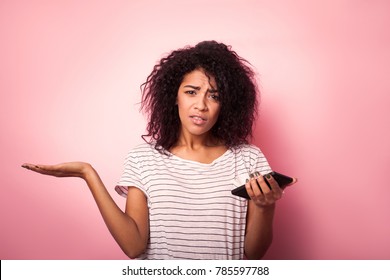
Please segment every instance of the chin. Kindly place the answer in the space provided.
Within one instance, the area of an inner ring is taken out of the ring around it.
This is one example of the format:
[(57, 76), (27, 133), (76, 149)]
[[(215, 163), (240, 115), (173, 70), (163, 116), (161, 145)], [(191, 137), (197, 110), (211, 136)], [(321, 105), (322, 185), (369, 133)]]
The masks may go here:
[(188, 130), (190, 134), (196, 136), (200, 136), (210, 134), (211, 129), (191, 129), (189, 130)]

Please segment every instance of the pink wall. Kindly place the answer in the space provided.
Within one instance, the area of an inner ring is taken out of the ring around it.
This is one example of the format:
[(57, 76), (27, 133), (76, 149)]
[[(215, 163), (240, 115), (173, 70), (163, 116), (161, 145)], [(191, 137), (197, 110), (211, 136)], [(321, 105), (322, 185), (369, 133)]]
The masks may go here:
[(20, 168), (23, 162), (52, 163), (73, 160), (89, 161), (94, 165), (119, 205), (123, 208), (125, 200), (117, 196), (112, 188), (122, 172), (122, 164), (127, 151), (141, 141), (140, 135), (145, 127), (144, 117), (138, 112), (140, 96), (139, 87), (158, 58), (169, 50), (207, 39), (213, 39), (233, 45), (234, 49), (253, 64), (258, 71), (262, 90), (261, 116), (257, 124), (255, 142), (263, 149), (274, 169), (299, 177), (299, 183), (287, 191), (277, 210), (274, 242), (266, 257), (272, 259), (390, 259), (390, 188), (385, 178), (390, 168), (390, 70), (389, 1), (321, 1), (205, 1), (19, 1), (3, 0), (0, 4), (0, 92), (1, 96), (0, 125), (1, 172), (0, 177), (0, 259), (126, 259), (106, 228), (87, 188), (80, 180), (43, 177)]

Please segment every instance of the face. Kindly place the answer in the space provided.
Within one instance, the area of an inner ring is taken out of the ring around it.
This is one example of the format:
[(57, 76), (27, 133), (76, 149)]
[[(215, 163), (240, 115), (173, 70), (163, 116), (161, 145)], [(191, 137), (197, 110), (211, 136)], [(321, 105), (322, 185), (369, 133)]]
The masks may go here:
[(219, 95), (214, 77), (208, 76), (205, 73), (202, 69), (197, 69), (185, 75), (178, 91), (177, 98), (177, 103), (179, 115), (181, 123), (182, 133), (188, 133), (195, 136), (208, 135), (211, 129), (217, 121), (220, 110), (220, 106)]

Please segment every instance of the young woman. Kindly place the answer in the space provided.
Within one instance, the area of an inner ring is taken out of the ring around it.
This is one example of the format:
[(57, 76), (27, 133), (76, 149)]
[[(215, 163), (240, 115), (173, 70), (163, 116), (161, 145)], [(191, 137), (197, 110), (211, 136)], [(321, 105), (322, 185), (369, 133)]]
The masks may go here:
[[(212, 41), (204, 41), (193, 47), (187, 47), (172, 52), (158, 63), (143, 85), (142, 107), (149, 116), (147, 129), (148, 133), (143, 136), (145, 143), (132, 149), (126, 159), (123, 175), (115, 188), (117, 192), (127, 198), (124, 213), (114, 202), (94, 168), (89, 163), (75, 162), (52, 165), (23, 164), (24, 168), (43, 174), (61, 177), (79, 177), (85, 180), (112, 235), (129, 258), (152, 259), (258, 259), (263, 257), (272, 241), (272, 225), (276, 201), (282, 197), (282, 191), (271, 175), (267, 177), (270, 187), (266, 184), (263, 176), (271, 171), (266, 159), (258, 148), (248, 143), (257, 109), (257, 89), (254, 79), (254, 74), (248, 63), (226, 45)], [(250, 200), (231, 195), (231, 190), (241, 183), (245, 183)]]

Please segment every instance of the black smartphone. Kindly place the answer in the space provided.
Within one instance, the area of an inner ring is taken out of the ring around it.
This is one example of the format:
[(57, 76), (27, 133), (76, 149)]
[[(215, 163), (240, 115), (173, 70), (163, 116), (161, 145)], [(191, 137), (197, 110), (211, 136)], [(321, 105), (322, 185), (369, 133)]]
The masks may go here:
[[(274, 171), (272, 172), (267, 174), (271, 175), (278, 183), (280, 188), (283, 189), (289, 184), (293, 182), (293, 178)], [(250, 199), (250, 198), (247, 193), (245, 186), (246, 185), (242, 185), (242, 186), (236, 188), (231, 191), (232, 194), (235, 195), (248, 199)], [(264, 177), (266, 184), (270, 187), (269, 183), (266, 178), (266, 175), (264, 175)]]

